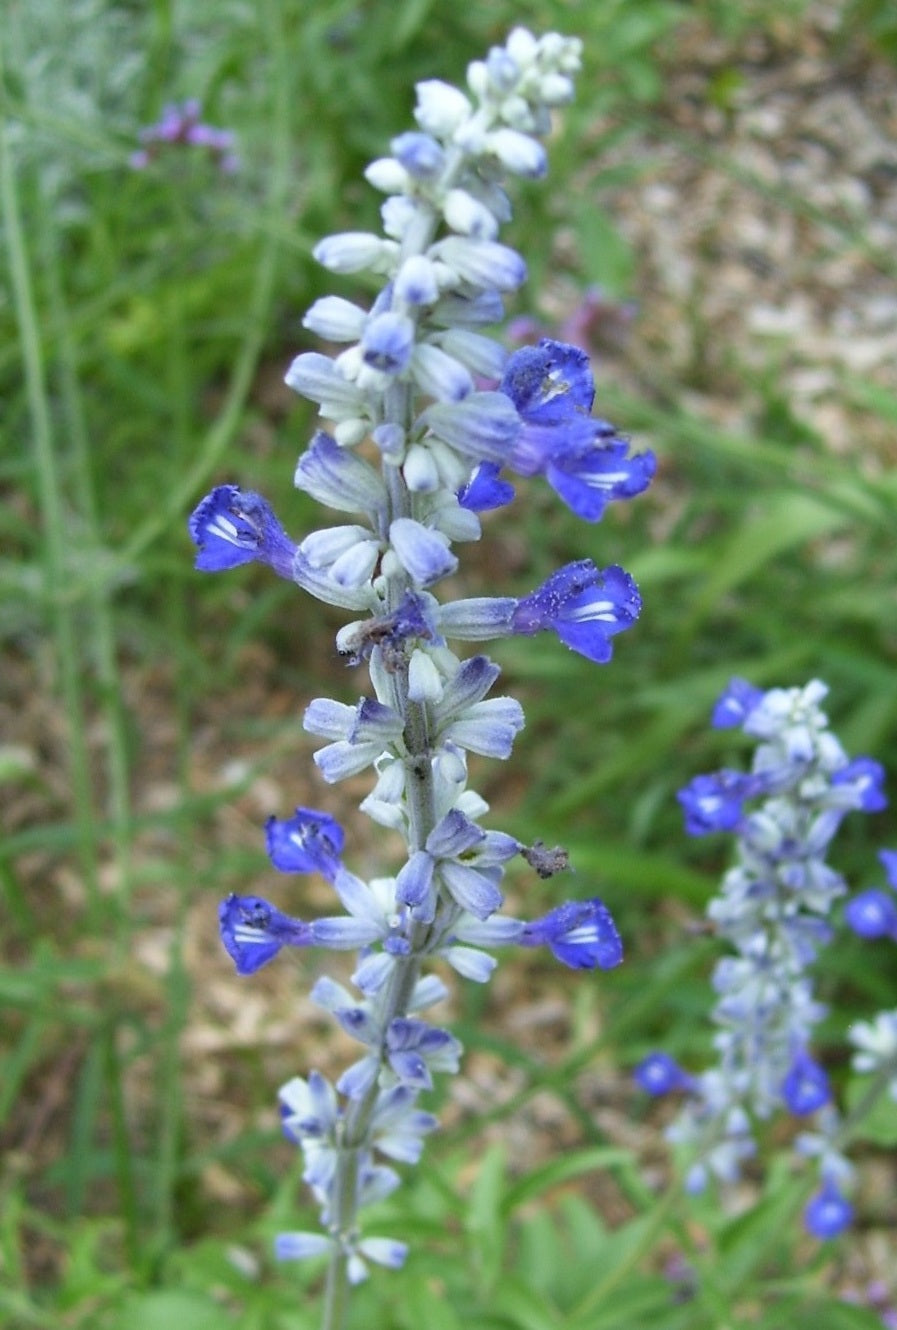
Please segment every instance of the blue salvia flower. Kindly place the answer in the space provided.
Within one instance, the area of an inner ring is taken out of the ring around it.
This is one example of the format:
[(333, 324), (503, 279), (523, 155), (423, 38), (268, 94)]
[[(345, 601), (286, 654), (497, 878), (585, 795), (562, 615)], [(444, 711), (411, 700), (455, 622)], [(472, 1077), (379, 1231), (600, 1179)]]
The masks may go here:
[[(502, 472), (543, 476), (577, 515), (596, 522), (611, 501), (628, 499), (646, 488), (656, 466), (650, 453), (634, 454), (608, 422), (590, 417), (595, 387), (584, 353), (558, 341), (512, 353), (484, 330), (503, 317), (503, 296), (525, 280), (525, 260), (498, 237), (511, 212), (504, 180), (544, 176), (551, 109), (569, 102), (581, 58), (578, 40), (517, 30), (468, 70), (466, 92), (435, 79), (417, 85), (416, 130), (399, 135), (365, 175), (383, 195), (383, 233), (353, 232), (327, 237), (315, 247), (315, 258), (334, 274), (372, 273), (382, 285), (369, 309), (342, 297), (323, 296), (306, 313), (305, 327), (340, 348), (333, 357), (306, 350), (288, 367), (287, 384), (319, 407), (322, 424), (295, 468), (295, 486), (348, 518), (290, 541), (264, 498), (222, 485), (199, 503), (188, 524), (200, 568), (213, 572), (261, 560), (317, 598), (354, 616), (337, 634), (337, 649), (351, 665), (367, 665), (372, 690), (353, 704), (317, 697), (305, 706), (303, 728), (326, 741), (313, 759), (328, 784), (372, 772), (362, 811), (405, 841), (405, 862), (394, 875), (361, 880), (344, 864), (344, 832), (328, 815), (304, 808), (266, 823), (267, 850), (275, 870), (319, 874), (330, 884), (343, 913), (298, 919), (259, 897), (232, 896), (221, 906), (221, 936), (240, 973), (250, 974), (290, 947), (358, 951), (348, 985), (320, 974), (310, 995), (359, 1047), (359, 1056), (332, 1085), (315, 1071), (280, 1090), (285, 1132), (303, 1150), (306, 1180), (319, 1204), (325, 1232), (281, 1234), (275, 1250), (285, 1259), (321, 1255), (330, 1259), (329, 1298), (367, 1274), (367, 1262), (401, 1265), (404, 1244), (360, 1235), (358, 1211), (393, 1190), (398, 1175), (383, 1159), (414, 1163), (436, 1122), (415, 1103), (436, 1072), (457, 1070), (461, 1045), (427, 1014), (447, 993), (442, 981), (424, 968), (440, 961), (479, 983), (490, 978), (497, 946), (541, 947), (573, 970), (610, 969), (622, 960), (622, 944), (608, 909), (598, 898), (567, 902), (528, 922), (501, 914), (506, 864), (519, 853), (547, 877), (552, 857), (480, 824), (489, 807), (468, 782), (469, 754), (507, 760), (525, 719), (516, 699), (491, 694), (500, 670), (487, 656), (458, 657), (455, 644), (549, 632), (594, 663), (610, 661), (613, 637), (633, 625), (641, 608), (638, 589), (624, 569), (580, 560), (561, 568), (528, 596), (440, 601), (434, 589), (458, 568), (457, 544), (481, 538), (479, 513), (510, 503), (515, 491)], [(324, 1323), (332, 1330), (339, 1316), (328, 1301)]]
[[(686, 1092), (686, 1103), (667, 1133), (673, 1142), (691, 1147), (696, 1156), (685, 1183), (698, 1191), (712, 1175), (724, 1183), (738, 1179), (741, 1162), (755, 1152), (754, 1124), (782, 1108), (798, 1118), (819, 1115), (820, 1131), (801, 1133), (795, 1144), (800, 1153), (817, 1156), (823, 1186), (805, 1212), (806, 1228), (820, 1239), (833, 1236), (849, 1224), (852, 1211), (844, 1193), (852, 1170), (833, 1143), (838, 1124), (827, 1073), (811, 1052), (812, 1033), (826, 1010), (815, 998), (809, 967), (833, 936), (832, 905), (847, 892), (842, 878), (825, 862), (828, 846), (848, 810), (873, 812), (885, 807), (882, 767), (868, 758), (850, 760), (831, 731), (819, 704), (828, 690), (817, 680), (802, 688), (761, 690), (734, 678), (715, 705), (712, 722), (718, 728), (737, 727), (759, 741), (750, 773), (729, 770), (695, 778), (679, 794), (688, 833), (735, 832), (738, 858), (707, 910), (710, 918), (735, 951), (718, 962), (714, 972), (717, 1066), (691, 1078), (663, 1053), (652, 1054), (636, 1070), (636, 1082), (649, 1093)], [(869, 936), (888, 929), (888, 914), (880, 901), (855, 897), (847, 913)]]
[(648, 452), (628, 457), (628, 445), (608, 422), (590, 417), (595, 391), (589, 360), (580, 349), (543, 338), (536, 347), (523, 347), (511, 360), (500, 385), (516, 406), (522, 422), (508, 464), (521, 475), (544, 474), (550, 485), (575, 514), (589, 521), (599, 521), (609, 501), (633, 497), (647, 488), (655, 472), (654, 455)]
[(888, 937), (897, 942), (897, 851), (880, 851), (879, 858), (885, 868), (890, 891), (873, 888), (855, 894), (845, 906), (845, 921), (858, 936), (868, 939)]
[(282, 577), (292, 578), (296, 546), (289, 540), (266, 500), (252, 492), (242, 493), (237, 486), (226, 485), (215, 488), (197, 507), (189, 520), (189, 533), (197, 548), (195, 566), (202, 571), (223, 571), (254, 561), (266, 563)]

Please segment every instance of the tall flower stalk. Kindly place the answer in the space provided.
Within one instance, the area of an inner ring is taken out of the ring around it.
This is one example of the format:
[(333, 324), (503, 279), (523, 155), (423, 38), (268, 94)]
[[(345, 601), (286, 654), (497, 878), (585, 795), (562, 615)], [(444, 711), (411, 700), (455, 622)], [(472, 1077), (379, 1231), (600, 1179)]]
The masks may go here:
[(343, 912), (310, 921), (293, 918), (263, 898), (231, 895), (220, 907), (221, 936), (240, 973), (250, 974), (288, 945), (358, 952), (350, 988), (326, 976), (316, 981), (311, 995), (360, 1046), (360, 1055), (333, 1085), (316, 1070), (290, 1081), (279, 1091), (284, 1131), (304, 1151), (305, 1177), (321, 1207), (322, 1231), (283, 1233), (275, 1245), (280, 1258), (328, 1257), (324, 1330), (343, 1325), (350, 1286), (366, 1276), (368, 1261), (395, 1267), (406, 1258), (404, 1243), (362, 1233), (358, 1212), (399, 1184), (387, 1160), (414, 1164), (437, 1121), (417, 1104), (436, 1072), (458, 1070), (460, 1043), (424, 1016), (447, 992), (431, 965), (445, 963), (467, 979), (488, 981), (497, 945), (546, 946), (570, 968), (610, 968), (623, 954), (611, 916), (598, 898), (567, 902), (530, 922), (501, 914), (504, 865), (520, 853), (542, 878), (565, 866), (565, 856), (479, 825), (489, 806), (468, 783), (468, 753), (506, 760), (525, 718), (516, 699), (490, 695), (500, 671), (483, 653), (461, 658), (450, 644), (553, 631), (567, 647), (600, 664), (611, 660), (613, 637), (633, 624), (641, 606), (636, 586), (624, 569), (580, 560), (562, 567), (528, 596), (439, 599), (432, 590), (459, 567), (454, 545), (481, 537), (480, 512), (509, 504), (515, 491), (503, 472), (544, 476), (563, 502), (586, 521), (597, 522), (611, 500), (630, 498), (648, 486), (655, 466), (651, 453), (633, 454), (611, 425), (590, 415), (595, 388), (587, 359), (576, 347), (547, 340), (511, 355), (483, 330), (503, 317), (502, 297), (525, 280), (525, 261), (496, 237), (511, 211), (504, 187), (507, 176), (542, 177), (551, 109), (570, 101), (581, 58), (578, 40), (517, 30), (468, 69), (466, 92), (435, 79), (417, 85), (416, 130), (399, 135), (365, 175), (384, 194), (382, 235), (358, 232), (329, 236), (314, 254), (333, 273), (373, 273), (384, 283), (369, 310), (336, 295), (317, 300), (303, 320), (307, 329), (344, 348), (333, 357), (309, 351), (293, 360), (286, 382), (317, 405), (330, 428), (318, 430), (295, 470), (296, 486), (352, 519), (291, 540), (263, 497), (220, 485), (199, 504), (189, 520), (199, 568), (214, 572), (255, 560), (352, 616), (337, 635), (337, 648), (352, 666), (367, 665), (372, 692), (351, 705), (319, 697), (305, 709), (304, 729), (326, 740), (314, 760), (328, 784), (371, 768), (374, 784), (360, 806), (373, 821), (402, 835), (408, 854), (396, 874), (364, 882), (343, 864), (344, 833), (328, 814), (304, 807), (267, 823), (267, 849), (275, 869), (325, 876)]
[[(688, 833), (696, 836), (724, 830), (736, 834), (736, 864), (725, 873), (719, 893), (710, 901), (706, 914), (733, 951), (719, 960), (713, 972), (716, 1065), (692, 1077), (664, 1052), (650, 1054), (635, 1071), (638, 1084), (651, 1094), (686, 1091), (685, 1105), (667, 1131), (670, 1141), (689, 1147), (694, 1157), (685, 1179), (687, 1190), (702, 1191), (711, 1177), (727, 1185), (739, 1179), (742, 1163), (756, 1152), (756, 1124), (783, 1110), (804, 1122), (815, 1115), (817, 1130), (801, 1132), (794, 1142), (799, 1153), (817, 1158), (821, 1185), (803, 1215), (807, 1229), (819, 1239), (834, 1237), (851, 1223), (852, 1208), (846, 1196), (853, 1168), (842, 1152), (843, 1136), (826, 1070), (813, 1054), (813, 1032), (828, 1010), (816, 999), (812, 965), (835, 936), (833, 906), (848, 893), (843, 877), (826, 862), (829, 844), (849, 811), (875, 812), (884, 809), (883, 768), (867, 756), (849, 760), (820, 705), (828, 689), (817, 679), (800, 688), (761, 690), (738, 678), (732, 680), (714, 707), (712, 723), (717, 728), (740, 728), (757, 743), (750, 772), (727, 769), (694, 778), (679, 794)], [(848, 919), (872, 936), (880, 936), (883, 893), (868, 892), (847, 905)]]

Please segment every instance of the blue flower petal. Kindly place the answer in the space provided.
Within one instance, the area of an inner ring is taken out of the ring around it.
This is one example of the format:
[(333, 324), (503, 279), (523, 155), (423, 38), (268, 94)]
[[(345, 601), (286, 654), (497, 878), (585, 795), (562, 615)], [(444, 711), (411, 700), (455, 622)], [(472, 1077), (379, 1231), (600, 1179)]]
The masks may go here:
[(310, 925), (286, 915), (261, 897), (231, 895), (219, 906), (219, 924), (222, 941), (241, 975), (247, 975), (255, 972), (276, 956), (284, 945), (305, 946), (313, 941), (312, 929)]
[(269, 564), (280, 576), (291, 579), (295, 546), (286, 535), (266, 500), (254, 492), (243, 493), (235, 485), (218, 486), (198, 504), (188, 520), (189, 535), (198, 548), (195, 566), (202, 571), (223, 571), (255, 560)]
[(297, 807), (294, 816), (288, 819), (268, 818), (265, 829), (268, 855), (275, 867), (284, 872), (319, 872), (332, 881), (339, 864), (339, 858), (344, 845), (345, 833), (337, 821), (324, 812)]

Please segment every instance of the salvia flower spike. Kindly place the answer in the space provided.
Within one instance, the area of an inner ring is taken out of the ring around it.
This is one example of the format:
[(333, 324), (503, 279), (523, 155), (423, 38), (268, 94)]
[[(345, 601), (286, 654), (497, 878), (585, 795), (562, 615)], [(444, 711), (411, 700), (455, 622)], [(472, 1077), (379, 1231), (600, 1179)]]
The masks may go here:
[[(758, 743), (750, 773), (728, 769), (693, 779), (679, 794), (687, 831), (694, 836), (726, 831), (737, 836), (737, 860), (708, 906), (708, 915), (733, 951), (718, 961), (713, 976), (716, 1065), (693, 1077), (664, 1052), (651, 1053), (635, 1071), (636, 1082), (650, 1094), (684, 1091), (684, 1105), (667, 1132), (671, 1141), (690, 1148), (692, 1161), (685, 1181), (689, 1190), (701, 1191), (711, 1177), (726, 1185), (738, 1179), (743, 1161), (756, 1153), (756, 1124), (783, 1111), (803, 1122), (815, 1115), (817, 1129), (801, 1131), (794, 1140), (797, 1152), (817, 1159), (821, 1186), (803, 1215), (808, 1231), (822, 1240), (836, 1236), (851, 1223), (853, 1212), (846, 1195), (853, 1169), (838, 1145), (839, 1124), (828, 1076), (811, 1049), (813, 1033), (827, 1010), (815, 997), (811, 965), (834, 937), (834, 906), (847, 892), (846, 883), (826, 861), (829, 844), (849, 811), (876, 812), (885, 807), (882, 766), (867, 757), (850, 760), (830, 728), (820, 704), (828, 689), (816, 679), (802, 688), (761, 690), (738, 678), (732, 680), (715, 705), (711, 722), (718, 728), (740, 728)], [(883, 893), (866, 892), (847, 905), (847, 921), (864, 937), (882, 936), (892, 930), (891, 902)], [(857, 1025), (852, 1036), (858, 1048), (866, 1034)], [(873, 1069), (860, 1052), (861, 1070)]]
[(314, 761), (327, 784), (366, 774), (371, 782), (361, 810), (405, 841), (406, 859), (394, 874), (363, 881), (343, 862), (344, 832), (328, 814), (303, 807), (266, 823), (267, 853), (279, 873), (315, 873), (331, 885), (338, 909), (325, 918), (296, 918), (261, 897), (232, 895), (220, 906), (221, 937), (240, 974), (249, 975), (297, 947), (358, 952), (349, 986), (322, 974), (310, 995), (359, 1046), (358, 1056), (333, 1085), (316, 1069), (287, 1083), (280, 1094), (285, 1134), (303, 1151), (305, 1179), (320, 1207), (322, 1231), (282, 1233), (275, 1246), (281, 1259), (327, 1258), (324, 1330), (343, 1325), (349, 1287), (367, 1276), (370, 1264), (401, 1266), (407, 1247), (386, 1235), (365, 1235), (359, 1212), (399, 1184), (393, 1163), (414, 1163), (436, 1121), (417, 1102), (438, 1073), (458, 1070), (461, 1044), (430, 1015), (447, 991), (433, 965), (485, 983), (495, 967), (495, 947), (537, 947), (571, 969), (611, 969), (623, 956), (612, 915), (598, 898), (571, 900), (528, 921), (502, 914), (505, 865), (521, 853), (542, 878), (566, 867), (566, 855), (481, 826), (489, 806), (468, 783), (469, 754), (508, 760), (525, 717), (518, 701), (493, 691), (500, 671), (486, 655), (457, 656), (454, 645), (546, 631), (594, 663), (608, 663), (614, 637), (633, 625), (641, 609), (638, 589), (624, 569), (583, 559), (562, 567), (528, 596), (446, 599), (436, 588), (460, 566), (456, 546), (481, 538), (480, 514), (512, 502), (516, 489), (503, 473), (545, 477), (568, 508), (590, 523), (648, 486), (656, 466), (650, 453), (635, 453), (609, 423), (591, 416), (595, 387), (586, 356), (576, 348), (548, 339), (512, 354), (483, 330), (503, 316), (503, 297), (526, 279), (524, 258), (498, 238), (511, 210), (505, 188), (511, 177), (544, 177), (551, 109), (570, 101), (580, 61), (579, 40), (518, 29), (468, 70), (466, 91), (435, 79), (417, 85), (416, 129), (398, 135), (365, 175), (382, 194), (382, 234), (359, 231), (329, 236), (314, 249), (319, 263), (336, 274), (373, 274), (381, 288), (370, 307), (327, 295), (309, 309), (304, 326), (339, 347), (334, 357), (306, 350), (288, 367), (288, 386), (318, 405), (322, 424), (295, 468), (295, 485), (348, 519), (291, 540), (262, 496), (226, 483), (201, 500), (189, 522), (199, 569), (216, 572), (259, 561), (321, 601), (349, 613), (336, 647), (350, 666), (367, 665), (371, 686), (353, 704), (315, 697), (305, 708), (304, 728), (323, 740)]

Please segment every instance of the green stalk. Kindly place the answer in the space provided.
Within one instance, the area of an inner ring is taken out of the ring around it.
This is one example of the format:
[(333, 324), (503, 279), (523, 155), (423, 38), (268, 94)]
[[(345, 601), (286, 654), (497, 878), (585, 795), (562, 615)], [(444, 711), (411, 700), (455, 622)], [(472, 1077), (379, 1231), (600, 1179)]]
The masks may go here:
[[(90, 630), (84, 635), (91, 651), (99, 687), (99, 699), (105, 722), (106, 775), (109, 793), (107, 818), (115, 851), (116, 909), (114, 913), (119, 956), (123, 955), (128, 942), (127, 917), (132, 885), (131, 852), (132, 818), (128, 748), (112, 594), (101, 576), (85, 576), (77, 594), (67, 599), (73, 613), (78, 609), (82, 595), (90, 617)], [(59, 254), (49, 217), (41, 213), (38, 220), (41, 259), (46, 276), (53, 325), (57, 330), (57, 347), (62, 405), (71, 452), (78, 509), (86, 547), (101, 553), (104, 543), (90, 459), (90, 448), (81, 391), (77, 349), (72, 333), (60, 269)]]
[(22, 221), (21, 197), (9, 146), (10, 128), (3, 91), (5, 74), (0, 60), (0, 201), (5, 218), (11, 285), (20, 334), (27, 398), (32, 427), (32, 447), (44, 543), (44, 585), (68, 730), (70, 784), (73, 792), (79, 861), (86, 892), (88, 925), (98, 924), (101, 908), (98, 887), (96, 843), (93, 831), (94, 815), (89, 754), (85, 731), (84, 702), (74, 613), (63, 597), (67, 577), (65, 535), (66, 506), (51, 419), (44, 350), (38, 324), (36, 297)]

